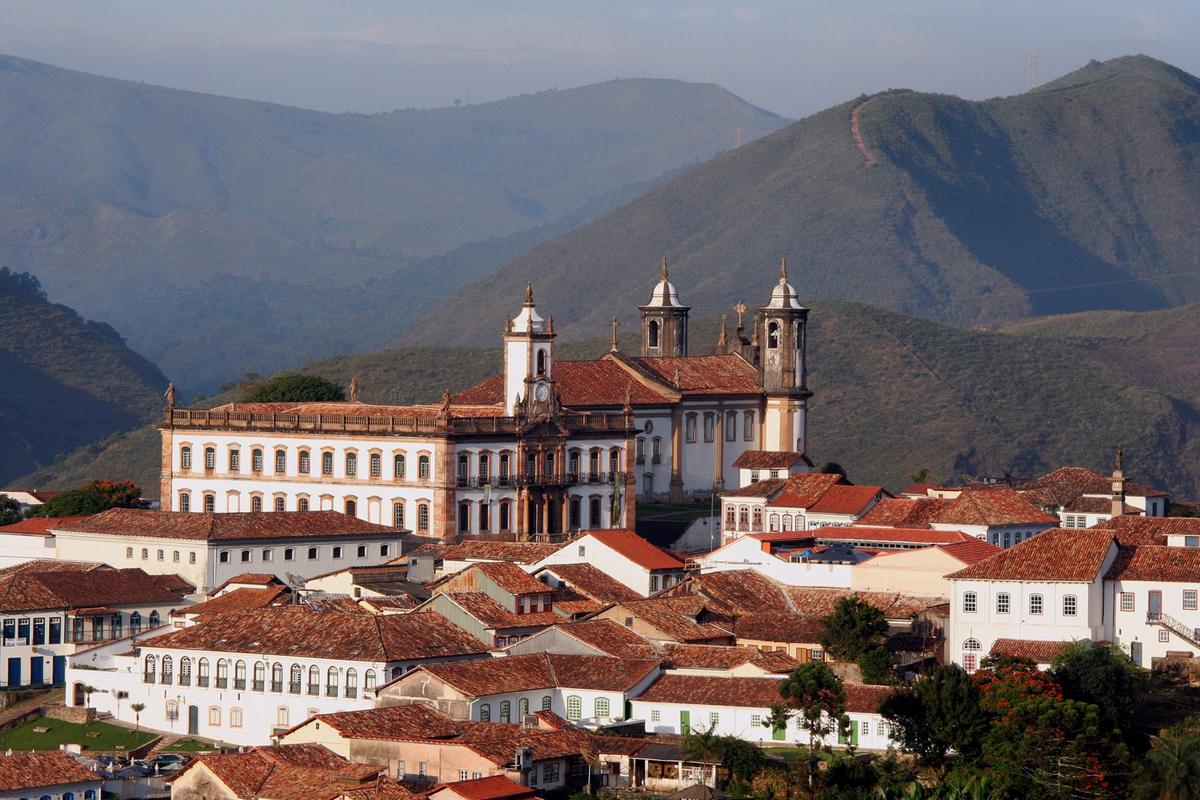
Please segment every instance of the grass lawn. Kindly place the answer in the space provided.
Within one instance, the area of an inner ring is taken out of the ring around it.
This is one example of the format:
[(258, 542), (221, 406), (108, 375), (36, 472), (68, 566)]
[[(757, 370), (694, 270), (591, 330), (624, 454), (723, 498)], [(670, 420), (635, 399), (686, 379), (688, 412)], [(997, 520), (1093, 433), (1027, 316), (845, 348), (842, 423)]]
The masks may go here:
[(186, 753), (209, 752), (216, 750), (216, 745), (198, 741), (193, 739), (182, 739), (167, 747), (162, 748), (163, 752), (178, 753)]
[[(0, 749), (27, 750), (57, 750), (61, 744), (80, 744), (84, 750), (101, 751), (115, 751), (120, 746), (129, 751), (155, 738), (155, 734), (144, 732), (136, 733), (128, 729), (97, 721), (84, 725), (41, 717), (0, 734)], [(43, 733), (35, 732), (34, 728), (48, 729)], [(88, 737), (89, 732), (97, 735)]]

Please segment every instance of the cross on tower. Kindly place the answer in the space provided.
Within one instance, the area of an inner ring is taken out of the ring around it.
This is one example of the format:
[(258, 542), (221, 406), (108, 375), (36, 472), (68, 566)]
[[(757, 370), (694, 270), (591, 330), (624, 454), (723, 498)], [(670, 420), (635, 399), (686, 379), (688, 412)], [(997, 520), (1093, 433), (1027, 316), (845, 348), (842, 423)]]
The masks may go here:
[(737, 324), (738, 328), (743, 328), (743, 317), (747, 308), (743, 302), (739, 300), (734, 309), (737, 315)]
[(611, 321), (611, 346), (610, 348), (611, 352), (617, 352), (618, 350), (617, 332), (618, 324), (618, 320), (614, 317)]

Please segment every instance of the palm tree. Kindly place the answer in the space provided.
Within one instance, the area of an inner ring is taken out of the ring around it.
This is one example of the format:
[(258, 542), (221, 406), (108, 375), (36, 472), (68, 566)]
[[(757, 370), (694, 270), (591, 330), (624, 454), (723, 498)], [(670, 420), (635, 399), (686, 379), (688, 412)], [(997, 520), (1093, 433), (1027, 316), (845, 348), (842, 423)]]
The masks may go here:
[(135, 703), (130, 705), (130, 709), (135, 713), (135, 733), (140, 733), (140, 714), (146, 707), (144, 703)]
[(81, 687), (81, 692), (83, 693), (85, 702), (85, 708), (90, 708), (90, 698), (91, 694), (97, 691), (96, 687), (89, 685), (85, 685)]
[(1156, 738), (1153, 746), (1144, 758), (1139, 786), (1138, 796), (1144, 800), (1197, 800), (1200, 796), (1200, 736), (1170, 735)]

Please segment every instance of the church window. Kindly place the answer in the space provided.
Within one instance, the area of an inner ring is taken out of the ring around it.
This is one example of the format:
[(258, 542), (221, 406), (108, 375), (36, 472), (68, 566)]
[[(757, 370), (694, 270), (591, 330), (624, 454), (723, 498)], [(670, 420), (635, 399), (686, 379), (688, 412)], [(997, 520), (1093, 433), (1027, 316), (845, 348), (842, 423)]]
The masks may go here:
[(638, 437), (636, 440), (636, 463), (641, 464), (645, 463), (645, 437)]
[(281, 475), (286, 474), (286, 462), (287, 458), (286, 454), (286, 450), (281, 449), (277, 449), (274, 454), (275, 464), (275, 473)]
[(753, 441), (755, 437), (755, 411), (745, 411), (743, 415), (743, 439), (746, 441)]
[(179, 495), (178, 505), (180, 512), (186, 512), (190, 511), (190, 494), (187, 492), (181, 492)]
[(502, 531), (508, 531), (511, 525), (510, 520), (510, 503), (507, 501), (501, 501), (499, 508), (499, 529)]
[(507, 485), (510, 477), (510, 455), (507, 453), (501, 453), (499, 459), (499, 481), (501, 485)]
[(459, 504), (458, 529), (460, 533), (468, 533), (470, 529), (470, 520), (471, 504), (468, 502), (463, 502)]
[(297, 505), (297, 510), (303, 512), (307, 512), (309, 509), (309, 500), (306, 498), (299, 498)]
[(430, 459), (428, 455), (421, 455), (418, 459), (418, 477), (421, 479), (428, 479), (430, 476)]
[(180, 449), (180, 465), (182, 470), (191, 470), (192, 452), (191, 447), (185, 446)]
[(546, 375), (546, 350), (538, 349), (536, 356), (536, 374), (541, 375)]
[(755, 507), (752, 512), (752, 531), (757, 532), (761, 532), (763, 528), (763, 511), (760, 507)]
[(254, 496), (251, 500), (251, 512), (262, 512), (262, 496)]
[(730, 411), (725, 414), (724, 432), (726, 441), (731, 442), (736, 441), (736, 436), (737, 414), (735, 411)]
[(382, 473), (382, 462), (381, 455), (377, 453), (372, 453), (369, 457), (369, 468), (370, 476), (374, 478), (380, 477)]
[(659, 337), (660, 339), (659, 323), (656, 319), (649, 322), (648, 329), (648, 347), (653, 348), (659, 347)]
[(346, 453), (345, 460), (345, 473), (347, 477), (354, 477), (357, 473), (357, 454), (351, 451)]
[(769, 531), (774, 532), (779, 531), (780, 519), (780, 515), (776, 513), (772, 513), (769, 517)]
[(469, 466), (469, 457), (464, 454), (458, 456), (457, 467), (457, 483), (459, 487), (467, 486)]
[(240, 449), (236, 447), (231, 447), (229, 450), (229, 472), (240, 472)]
[(301, 474), (309, 474), (311, 469), (311, 456), (309, 451), (305, 450), (300, 450), (298, 458), (298, 472)]
[(620, 449), (615, 447), (610, 450), (609, 457), (609, 471), (614, 475), (620, 472), (619, 463), (620, 465)]
[(211, 447), (206, 447), (204, 451), (205, 470), (215, 470), (215, 448)]
[(406, 477), (406, 457), (402, 454), (398, 454), (394, 456), (394, 480), (404, 480)]
[(330, 452), (324, 452), (322, 455), (322, 474), (328, 476), (333, 474), (333, 454)]
[(592, 450), (589, 455), (589, 462), (590, 480), (594, 481), (598, 480), (599, 468), (599, 450)]
[(490, 529), (490, 504), (486, 502), (480, 502), (479, 507), (479, 532), (488, 532)]
[(576, 530), (581, 528), (581, 499), (574, 497), (570, 499), (569, 512), (569, 526)]
[(490, 478), (490, 459), (489, 455), (485, 453), (481, 453), (478, 458), (478, 474), (481, 485), (489, 482)]
[(730, 530), (736, 530), (736, 508), (731, 505), (726, 507), (725, 516), (725, 527)]
[(357, 510), (355, 500), (347, 498), (344, 502), (344, 513), (348, 516), (355, 517)]
[(779, 334), (780, 330), (777, 322), (771, 321), (767, 327), (767, 343), (768, 349), (777, 349), (779, 346)]
[(398, 528), (403, 528), (405, 523), (405, 507), (403, 502), (393, 502), (392, 519), (393, 527)]
[(581, 698), (575, 695), (571, 695), (566, 698), (567, 719), (573, 721), (580, 721), (582, 713), (582, 705)]
[(275, 512), (281, 512), (285, 511), (285, 497), (274, 497), (274, 503), (273, 507)]
[(692, 443), (696, 442), (697, 415), (694, 413), (687, 413), (685, 420), (685, 437), (687, 442)]
[(215, 497), (211, 494), (205, 494), (203, 497), (203, 507), (205, 513), (214, 513), (215, 509)]
[(426, 503), (418, 503), (418, 530), (421, 532), (428, 532), (430, 528), (429, 513), (429, 505)]
[(652, 438), (652, 463), (659, 463), (661, 459), (662, 447), (662, 439), (659, 435)]
[(706, 412), (704, 415), (704, 442), (713, 442), (715, 438), (715, 414), (711, 412)]
[(749, 510), (747, 506), (742, 506), (739, 510), (739, 530), (745, 531), (749, 530)]
[(589, 503), (589, 526), (593, 528), (597, 528), (601, 527), (601, 503), (600, 499), (596, 497), (591, 497)]
[(252, 472), (263, 472), (263, 451), (258, 448), (252, 449)]
[(555, 475), (555, 455), (553, 451), (548, 451), (545, 455), (545, 473), (547, 477)]
[(580, 452), (577, 450), (571, 450), (569, 456), (569, 471), (572, 476), (578, 476), (580, 471)]

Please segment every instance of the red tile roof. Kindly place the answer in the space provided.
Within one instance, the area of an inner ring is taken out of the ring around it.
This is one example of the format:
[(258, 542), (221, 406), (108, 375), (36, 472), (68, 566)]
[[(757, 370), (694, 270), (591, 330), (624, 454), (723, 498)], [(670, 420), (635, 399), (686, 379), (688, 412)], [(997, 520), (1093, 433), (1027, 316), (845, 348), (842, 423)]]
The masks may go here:
[[(326, 724), (347, 739), (401, 740), (412, 739), (444, 739), (458, 736), (464, 730), (464, 723), (456, 721), (425, 704), (410, 704), (355, 711), (319, 714), (312, 718)], [(313, 720), (307, 720), (291, 729), (289, 733), (308, 724)]]
[(800, 665), (799, 661), (781, 652), (763, 652), (756, 647), (744, 646), (728, 646), (667, 643), (663, 648), (663, 655), (671, 669), (692, 669), (731, 670), (744, 665), (756, 666), (769, 673), (786, 674)]
[(771, 498), (768, 504), (773, 507), (800, 508), (807, 508), (819, 501), (825, 493), (844, 480), (841, 475), (824, 473), (800, 473), (788, 477), (781, 492), (776, 496)]
[(787, 591), (796, 613), (802, 616), (824, 617), (833, 611), (838, 601), (845, 597), (854, 597), (879, 609), (888, 620), (906, 620), (918, 614), (945, 602), (944, 598), (906, 595), (898, 593), (873, 591), (861, 591), (853, 592), (842, 589), (787, 587)]
[(47, 558), (48, 559), (34, 559), (16, 564), (0, 569), (0, 578), (23, 573), (34, 573), (64, 571), (87, 572), (112, 569), (109, 565), (99, 562), (70, 561)]
[(939, 549), (947, 553), (966, 565), (974, 564), (999, 552), (1001, 548), (983, 540), (972, 537), (971, 540), (938, 546)]
[(34, 517), (0, 527), (0, 534), (18, 534), (40, 536), (48, 535), (51, 530), (66, 524), (71, 524), (89, 518), (85, 515), (82, 516), (48, 517)]
[(526, 542), (468, 540), (448, 545), (437, 543), (424, 544), (411, 551), (409, 555), (431, 553), (436, 559), (455, 561), (508, 561), (520, 564), (529, 564), (534, 563), (558, 551), (564, 545)]
[[(680, 570), (684, 568), (684, 563), (661, 548), (654, 545), (631, 530), (619, 529), (597, 529), (585, 531), (584, 535), (589, 536), (620, 554), (637, 565), (649, 570)], [(577, 540), (572, 544), (578, 544)]]
[(989, 655), (1002, 655), (1030, 660), (1036, 664), (1049, 664), (1062, 652), (1069, 643), (1058, 641), (1043, 641), (1008, 639), (1001, 638), (994, 642)]
[(660, 596), (674, 596), (701, 595), (718, 601), (726, 606), (732, 613), (790, 612), (791, 606), (781, 584), (753, 570), (729, 570), (706, 573), (696, 573), (692, 574)]
[(200, 616), (211, 614), (220, 614), (262, 608), (287, 602), (290, 591), (287, 586), (281, 585), (262, 588), (241, 588), (226, 592), (205, 602), (181, 608), (172, 613)]
[(204, 766), (239, 798), (270, 800), (331, 800), (345, 795), (360, 800), (413, 800), (414, 795), (381, 774), (386, 767), (352, 763), (319, 744), (293, 744), (256, 748), (247, 752), (200, 755), (170, 780), (174, 783), (190, 770)]
[[(818, 513), (854, 515), (863, 513), (871, 503), (881, 498), (884, 491), (882, 486), (836, 485), (831, 487), (813, 504), (807, 507), (809, 512)], [(778, 499), (769, 505), (779, 505)]]
[(857, 524), (847, 526), (827, 526), (808, 531), (808, 534), (818, 541), (856, 542), (866, 544), (874, 543), (928, 545), (937, 545), (980, 541), (977, 537), (958, 531), (943, 531), (921, 528), (879, 527)]
[(629, 358), (630, 362), (669, 386), (675, 387), (678, 375), (678, 388), (682, 393), (696, 395), (739, 394), (760, 395), (761, 391), (758, 380), (757, 369), (738, 355), (704, 355), (675, 358)]
[(276, 607), (211, 616), (198, 624), (145, 642), (143, 648), (179, 649), (379, 662), (402, 661), (481, 654), (488, 652), (486, 646), (476, 638), (434, 614), (410, 614), (375, 616), (370, 614), (322, 613), (300, 606)]
[(1043, 511), (1018, 492), (1007, 487), (997, 486), (982, 488), (966, 488), (954, 499), (950, 501), (930, 518), (931, 522), (951, 524), (999, 526), (1058, 522), (1058, 518)]
[[(1082, 494), (1099, 495), (1111, 495), (1112, 487), (1112, 478), (1083, 467), (1069, 466), (1057, 469), (1038, 478), (1021, 483), (1017, 488), (1022, 491), (1035, 491), (1053, 504), (1065, 506)], [(1165, 496), (1166, 492), (1141, 484), (1126, 480), (1125, 485), (1126, 496)]]
[(739, 469), (763, 470), (776, 469), (788, 469), (799, 463), (803, 463), (805, 459), (804, 454), (794, 451), (746, 450), (734, 462), (732, 466)]
[(590, 564), (556, 564), (548, 565), (537, 570), (536, 574), (548, 573), (554, 575), (572, 590), (599, 602), (615, 602), (640, 599), (641, 595)]
[(786, 479), (782, 478), (760, 480), (722, 493), (722, 498), (751, 497), (757, 497), (768, 498), (772, 497), (784, 487)]
[[(436, 418), (442, 411), (441, 403), (417, 404), (404, 406), (394, 405), (372, 405), (355, 402), (320, 402), (298, 403), (281, 402), (277, 403), (230, 403), (215, 407), (208, 413), (219, 414), (226, 412), (236, 413), (319, 415), (331, 415), (351, 417), (403, 417), (429, 419)], [(477, 404), (455, 402), (450, 405), (450, 415), (456, 417), (488, 417), (503, 416), (503, 407), (490, 404)]]
[(874, 507), (858, 520), (859, 524), (873, 526), (887, 526), (912, 528), (929, 527), (930, 519), (937, 514), (951, 501), (937, 498), (922, 497), (924, 498), (883, 498)]
[(1107, 575), (1108, 578), (1117, 580), (1183, 583), (1200, 583), (1200, 548), (1172, 547), (1156, 545), (1138, 545), (1134, 546), (1122, 546)]
[(21, 791), (81, 783), (95, 783), (103, 780), (102, 776), (85, 767), (68, 753), (57, 750), (34, 752), (13, 752), (0, 756), (0, 791), (17, 793)]
[(502, 775), (487, 777), (444, 784), (441, 788), (468, 800), (507, 800), (514, 798), (533, 797), (536, 793), (534, 789), (514, 782)]
[(962, 580), (974, 579), (995, 580), (1071, 582), (1090, 582), (1096, 578), (1115, 541), (1112, 530), (1090, 529), (1049, 529), (946, 577)]
[(231, 585), (246, 585), (259, 586), (282, 585), (285, 583), (275, 575), (270, 573), (241, 573), (225, 581), (214, 590), (214, 594)]
[[(722, 706), (752, 708), (769, 708), (772, 704), (781, 702), (779, 691), (780, 680), (773, 678), (733, 678), (668, 674), (662, 676), (635, 700), (701, 706)], [(876, 713), (883, 701), (894, 691), (891, 687), (847, 683), (843, 684), (847, 712)]]
[[(1100, 497), (1080, 496), (1071, 501), (1063, 508), (1064, 512), (1072, 513), (1111, 514), (1112, 508), (1112, 497)], [(1143, 514), (1142, 510), (1122, 503), (1122, 514)]]
[(818, 644), (824, 632), (820, 616), (803, 616), (793, 613), (779, 614), (751, 613), (740, 615), (735, 622), (734, 631), (738, 641), (773, 642), (796, 644)]
[(139, 568), (114, 570), (30, 572), (16, 572), (0, 578), (0, 612), (10, 612), (57, 609), (77, 609), (96, 606), (99, 599), (109, 606), (157, 604), (172, 606), (182, 604), (181, 592), (177, 588), (177, 576), (149, 575)]
[[(714, 602), (701, 597), (684, 596), (663, 596), (645, 600), (624, 602), (614, 606), (620, 613), (638, 618), (661, 633), (668, 639), (680, 642), (706, 642), (716, 639), (726, 639), (732, 636), (733, 617), (721, 603), (716, 611), (710, 609)], [(606, 615), (616, 612), (606, 611)]]
[(653, 644), (628, 628), (611, 619), (594, 619), (584, 621), (557, 625), (558, 630), (609, 656), (627, 659), (652, 659), (658, 657), (658, 653)]
[(1122, 544), (1165, 544), (1167, 535), (1200, 535), (1200, 517), (1161, 517), (1119, 516), (1099, 523), (1093, 528), (1113, 531)]
[(399, 536), (400, 532), (394, 528), (378, 525), (333, 511), (232, 513), (175, 512), (114, 508), (60, 529), (73, 532), (195, 540), (216, 540), (233, 541), (321, 536)]
[[(585, 408), (591, 406), (622, 407), (625, 401), (627, 386), (630, 391), (630, 400), (633, 405), (660, 405), (670, 402), (672, 391), (667, 387), (653, 389), (637, 379), (616, 360), (601, 359), (586, 361), (556, 360), (552, 367), (552, 373), (562, 404), (570, 408)], [(503, 402), (503, 375), (494, 375), (475, 386), (453, 396), (453, 401), (461, 403), (498, 404)]]
[(656, 659), (621, 659), (606, 657), (539, 653), (534, 654), (426, 665), (421, 669), (470, 696), (479, 696), (556, 687), (605, 691), (627, 691), (659, 667)]
[[(518, 614), (514, 611), (506, 608), (494, 599), (482, 592), (446, 592), (441, 594), (485, 627), (493, 629), (508, 628), (533, 628), (555, 624), (562, 621), (563, 617), (551, 611)], [(428, 611), (434, 614), (435, 604), (422, 609), (421, 613)]]
[(507, 562), (484, 562), (471, 565), (467, 569), (479, 570), (501, 588), (515, 595), (549, 593), (552, 588), (535, 578), (527, 572), (514, 564)]

